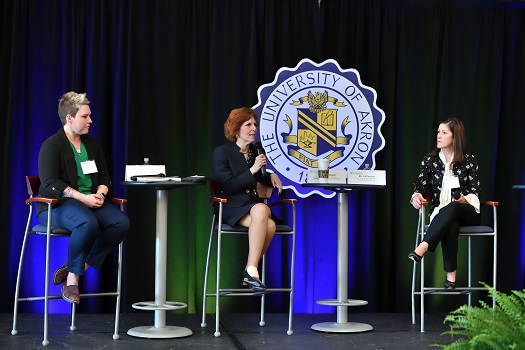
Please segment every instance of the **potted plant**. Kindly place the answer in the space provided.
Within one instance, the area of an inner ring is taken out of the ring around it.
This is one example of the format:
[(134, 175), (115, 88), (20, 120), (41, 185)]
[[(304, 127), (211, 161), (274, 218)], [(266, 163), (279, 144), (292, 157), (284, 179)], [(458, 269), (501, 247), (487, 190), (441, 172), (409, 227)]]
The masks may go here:
[(496, 304), (495, 308), (480, 300), (481, 307), (464, 305), (447, 315), (444, 322), (450, 325), (451, 329), (443, 334), (459, 335), (460, 337), (452, 343), (447, 345), (441, 344), (433, 344), (445, 350), (468, 349), (525, 349), (525, 290), (521, 291), (513, 291), (508, 295), (504, 293), (496, 291), (485, 283), (480, 283), (488, 288), (490, 297), (494, 297)]

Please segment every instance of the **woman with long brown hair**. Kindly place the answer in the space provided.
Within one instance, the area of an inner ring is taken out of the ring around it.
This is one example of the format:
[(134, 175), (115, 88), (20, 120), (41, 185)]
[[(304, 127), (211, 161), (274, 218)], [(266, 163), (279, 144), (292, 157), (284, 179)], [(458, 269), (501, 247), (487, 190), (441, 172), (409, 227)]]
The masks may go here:
[(455, 289), (457, 263), (459, 226), (479, 225), (481, 220), (479, 194), (481, 190), (478, 169), (478, 165), (474, 156), (466, 151), (466, 141), (463, 123), (459, 119), (451, 118), (439, 124), (437, 132), (436, 148), (422, 160), (419, 174), (411, 200), (413, 207), (419, 210), (425, 201), (423, 195), (429, 188), (432, 192), (430, 215), (430, 224), (423, 240), (408, 257), (414, 261), (419, 263), (427, 251), (433, 252), (441, 241), (444, 265), (447, 276), (444, 283), (444, 289)]

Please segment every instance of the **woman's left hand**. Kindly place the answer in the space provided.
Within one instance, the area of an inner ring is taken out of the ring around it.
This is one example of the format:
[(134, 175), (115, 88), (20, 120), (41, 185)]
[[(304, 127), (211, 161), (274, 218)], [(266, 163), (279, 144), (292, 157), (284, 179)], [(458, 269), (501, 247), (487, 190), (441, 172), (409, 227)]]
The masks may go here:
[(270, 174), (271, 182), (274, 188), (278, 188), (278, 194), (281, 194), (282, 190), (282, 183), (278, 175), (274, 173), (272, 173)]

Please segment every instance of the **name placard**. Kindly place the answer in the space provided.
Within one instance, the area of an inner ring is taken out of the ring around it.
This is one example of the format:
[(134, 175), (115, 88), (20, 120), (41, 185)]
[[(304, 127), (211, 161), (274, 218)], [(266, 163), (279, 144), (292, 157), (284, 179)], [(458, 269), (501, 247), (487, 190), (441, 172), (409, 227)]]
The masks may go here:
[[(328, 183), (339, 184), (346, 184), (347, 182), (347, 173), (345, 170), (341, 169), (329, 169), (329, 174)], [(309, 168), (308, 170), (307, 183), (319, 183), (318, 173), (318, 169), (316, 168)]]
[(375, 185), (386, 186), (386, 170), (348, 170), (348, 184), (369, 185)]
[(156, 176), (160, 174), (166, 175), (165, 165), (126, 165), (125, 174), (125, 181), (131, 181), (131, 176)]

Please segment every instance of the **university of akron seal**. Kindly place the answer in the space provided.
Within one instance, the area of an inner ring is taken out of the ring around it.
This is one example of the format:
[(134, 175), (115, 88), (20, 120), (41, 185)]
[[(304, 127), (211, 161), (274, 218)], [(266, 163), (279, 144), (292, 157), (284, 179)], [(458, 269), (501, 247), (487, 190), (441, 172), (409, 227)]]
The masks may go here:
[(307, 182), (308, 168), (317, 167), (317, 159), (326, 158), (330, 160), (330, 168), (350, 170), (375, 169), (375, 154), (384, 147), (385, 141), (379, 130), (385, 119), (385, 114), (376, 104), (376, 94), (375, 90), (362, 84), (358, 72), (354, 69), (341, 69), (337, 61), (329, 60), (317, 64), (308, 59), (302, 59), (294, 69), (284, 68), (279, 69), (273, 82), (258, 88), (258, 104), (253, 107), (260, 116), (260, 140), (265, 150), (268, 161), (267, 168), (279, 174), (285, 188), (293, 189), (298, 196), (306, 197), (315, 192), (325, 197), (332, 197), (336, 193), (310, 188), (303, 188), (301, 184)]

